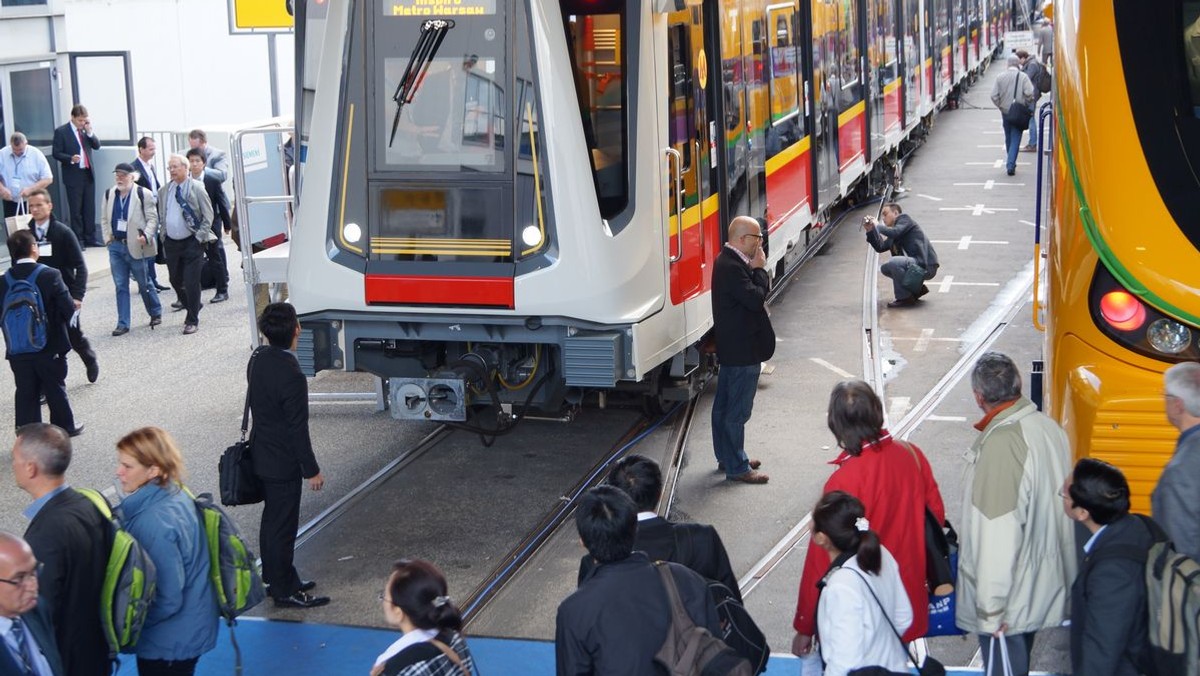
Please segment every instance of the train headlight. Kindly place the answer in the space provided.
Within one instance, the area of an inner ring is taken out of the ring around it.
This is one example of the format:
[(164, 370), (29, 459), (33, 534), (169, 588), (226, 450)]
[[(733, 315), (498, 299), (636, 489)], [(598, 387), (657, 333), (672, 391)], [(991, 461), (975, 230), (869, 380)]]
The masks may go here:
[(1138, 329), (1144, 324), (1146, 317), (1146, 310), (1144, 305), (1133, 295), (1126, 291), (1116, 290), (1104, 294), (1100, 301), (1100, 312), (1106, 322), (1115, 329), (1122, 331), (1132, 331)]
[(542, 232), (536, 225), (530, 225), (522, 230), (522, 242), (528, 247), (538, 247), (542, 242)]
[(1171, 354), (1177, 354), (1188, 348), (1191, 340), (1191, 331), (1181, 324), (1172, 320), (1163, 318), (1156, 320), (1150, 324), (1147, 330), (1147, 339), (1154, 348), (1164, 353)]
[(343, 228), (343, 235), (346, 241), (353, 244), (357, 244), (360, 240), (362, 236), (362, 231), (360, 226), (356, 223), (350, 222), (352, 223), (346, 223)]

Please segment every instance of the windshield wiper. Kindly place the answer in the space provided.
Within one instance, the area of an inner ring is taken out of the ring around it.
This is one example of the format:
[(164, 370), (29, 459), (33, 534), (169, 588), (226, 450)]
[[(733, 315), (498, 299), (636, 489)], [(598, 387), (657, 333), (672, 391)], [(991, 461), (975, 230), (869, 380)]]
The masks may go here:
[(421, 34), (392, 98), (397, 104), (388, 147), (392, 146), (397, 131), (402, 109), (406, 104), (410, 103), (421, 84), (431, 63), (440, 47), (446, 35), (455, 25), (454, 20), (436, 19), (424, 21), (421, 26)]

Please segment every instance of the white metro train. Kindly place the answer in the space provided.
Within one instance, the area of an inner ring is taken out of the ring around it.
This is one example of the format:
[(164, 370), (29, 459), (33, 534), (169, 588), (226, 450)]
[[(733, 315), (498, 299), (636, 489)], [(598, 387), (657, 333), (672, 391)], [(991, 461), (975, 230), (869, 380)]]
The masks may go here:
[(392, 414), (398, 418), (462, 421), (483, 406), (499, 414), (480, 428), (501, 431), (516, 410), (558, 411), (591, 390), (640, 389), (652, 400), (676, 396), (702, 361), (697, 341), (711, 328), (710, 268), (724, 241), (724, 225), (738, 213), (766, 219), (770, 266), (773, 273), (815, 249), (828, 235), (831, 209), (860, 189), (872, 172), (895, 162), (898, 149), (923, 131), (957, 86), (986, 63), (1010, 19), (1007, 0), (309, 0), (297, 3), (297, 123), (302, 143), (298, 208), (290, 248), (288, 287), (304, 328), (301, 359), (307, 370), (338, 369), (369, 372), (386, 379)]

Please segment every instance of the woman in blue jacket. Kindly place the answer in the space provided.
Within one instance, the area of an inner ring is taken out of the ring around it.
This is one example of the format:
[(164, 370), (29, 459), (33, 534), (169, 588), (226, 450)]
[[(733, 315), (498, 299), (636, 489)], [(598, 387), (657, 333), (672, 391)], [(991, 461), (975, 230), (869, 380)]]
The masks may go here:
[(214, 592), (209, 577), (208, 548), (193, 500), (180, 489), (184, 469), (181, 453), (170, 435), (158, 427), (144, 427), (128, 434), (117, 443), (118, 458), (117, 477), (124, 496), (117, 509), (124, 527), (136, 538), (156, 565), (157, 589), (135, 650), (139, 675), (144, 676), (191, 676), (200, 656), (215, 646), (219, 617)]

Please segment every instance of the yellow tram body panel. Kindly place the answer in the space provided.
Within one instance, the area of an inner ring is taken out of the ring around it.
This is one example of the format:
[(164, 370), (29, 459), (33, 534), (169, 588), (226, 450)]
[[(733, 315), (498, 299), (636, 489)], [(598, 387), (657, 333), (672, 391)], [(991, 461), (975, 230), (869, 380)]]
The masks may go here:
[(1114, 341), (1098, 328), (1088, 299), (1099, 262), (1130, 292), (1161, 313), (1193, 325), (1200, 310), (1197, 279), (1200, 255), (1178, 226), (1164, 204), (1142, 149), (1129, 100), (1112, 3), (1060, 3), (1056, 25), (1055, 101), (1058, 142), (1050, 166), (1054, 178), (1049, 201), (1050, 220), (1047, 292), (1046, 411), (1065, 427), (1076, 457), (1097, 457), (1121, 467), (1130, 481), (1134, 511), (1150, 513), (1150, 495), (1173, 450), (1177, 432), (1165, 416), (1162, 373), (1172, 363), (1143, 356)]

